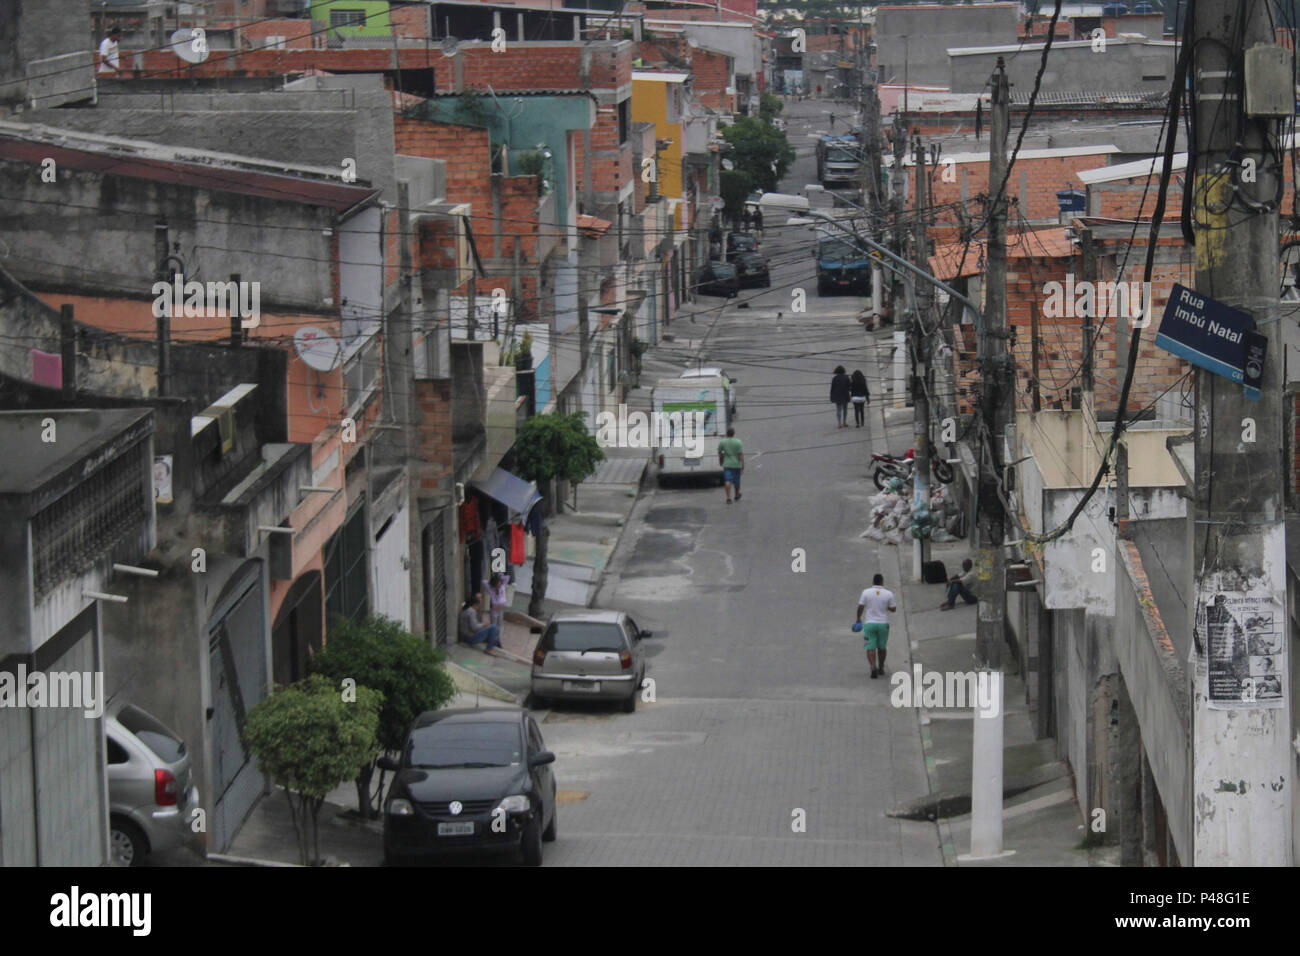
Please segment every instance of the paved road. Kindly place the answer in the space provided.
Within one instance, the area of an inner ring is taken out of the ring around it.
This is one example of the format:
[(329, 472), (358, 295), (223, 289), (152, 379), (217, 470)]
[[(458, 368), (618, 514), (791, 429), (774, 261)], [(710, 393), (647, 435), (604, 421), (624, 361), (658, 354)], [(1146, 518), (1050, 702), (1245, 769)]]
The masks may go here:
[[(728, 506), (716, 485), (657, 488), (640, 499), (613, 560), (599, 604), (626, 609), (655, 636), (647, 642), (657, 699), (628, 716), (593, 707), (552, 710), (543, 728), (564, 791), (558, 842), (548, 847), (547, 865), (940, 865), (942, 860), (935, 826), (888, 819), (884, 810), (927, 791), (916, 714), (889, 706), (888, 681), (871, 681), (859, 638), (848, 631), (859, 592), (878, 568), (893, 582), (896, 564), (891, 552), (880, 565), (874, 542), (862, 538), (871, 490), (864, 461), (873, 429), (837, 429), (826, 392), (834, 365), (867, 369), (872, 356), (856, 316), (863, 302), (853, 297), (818, 299), (807, 227), (785, 228), (768, 217), (764, 249), (773, 262), (773, 288), (726, 305), (686, 329), (673, 327), (684, 366), (695, 348), (740, 379), (738, 432), (747, 450), (743, 501)], [(814, 177), (807, 131), (825, 127), (824, 104), (799, 104), (790, 138), (799, 146), (799, 162), (783, 188), (791, 192)], [(791, 289), (807, 291), (808, 312), (793, 314)], [(890, 665), (902, 668), (907, 647), (900, 633)], [(791, 570), (802, 552), (807, 571)]]

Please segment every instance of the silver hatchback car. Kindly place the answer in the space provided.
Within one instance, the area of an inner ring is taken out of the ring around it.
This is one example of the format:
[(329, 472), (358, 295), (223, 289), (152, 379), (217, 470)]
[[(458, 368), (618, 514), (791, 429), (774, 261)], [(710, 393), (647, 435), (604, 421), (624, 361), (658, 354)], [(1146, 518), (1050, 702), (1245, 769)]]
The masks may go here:
[(603, 699), (620, 701), (625, 712), (634, 712), (646, 669), (643, 639), (651, 636), (649, 631), (641, 631), (626, 613), (615, 611), (580, 610), (559, 613), (552, 617), (544, 629), (535, 649), (531, 674), (531, 691), (535, 706), (553, 700)]
[(192, 786), (191, 757), (179, 736), (147, 712), (129, 702), (111, 701), (104, 717), (108, 787), (110, 810), (111, 862), (118, 866), (138, 866), (149, 853), (179, 847), (191, 839), (190, 817), (200, 798), (196, 787)]

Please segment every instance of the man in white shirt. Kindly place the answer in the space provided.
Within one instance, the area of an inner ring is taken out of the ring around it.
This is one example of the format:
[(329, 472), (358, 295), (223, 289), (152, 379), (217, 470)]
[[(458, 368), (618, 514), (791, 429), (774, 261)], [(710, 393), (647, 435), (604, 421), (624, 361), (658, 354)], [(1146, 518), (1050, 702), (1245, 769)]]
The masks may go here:
[(112, 75), (117, 73), (119, 69), (119, 42), (121, 35), (120, 29), (115, 27), (109, 33), (101, 42), (99, 49), (100, 63), (98, 73)]
[(856, 620), (863, 622), (863, 633), (867, 656), (872, 668), (870, 677), (874, 679), (883, 674), (889, 630), (889, 614), (898, 611), (893, 593), (883, 587), (883, 575), (878, 573), (873, 576), (873, 585), (862, 592), (857, 610)]

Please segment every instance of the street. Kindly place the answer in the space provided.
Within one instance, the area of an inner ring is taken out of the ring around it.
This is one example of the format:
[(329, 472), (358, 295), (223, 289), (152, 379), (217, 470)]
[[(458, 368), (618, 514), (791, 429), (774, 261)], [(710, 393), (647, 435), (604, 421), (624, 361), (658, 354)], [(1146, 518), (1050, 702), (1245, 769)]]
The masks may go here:
[[(916, 712), (889, 706), (889, 681), (871, 679), (859, 636), (850, 632), (858, 595), (878, 569), (897, 587), (894, 551), (862, 537), (872, 488), (864, 462), (880, 425), (874, 354), (857, 319), (861, 297), (817, 297), (809, 227), (788, 227), (767, 220), (763, 251), (772, 260), (772, 288), (749, 291), (693, 324), (674, 323), (674, 340), (654, 355), (721, 366), (740, 381), (737, 432), (747, 451), (742, 500), (728, 507), (716, 484), (646, 486), (613, 559), (597, 605), (625, 610), (654, 635), (647, 643), (656, 700), (629, 716), (577, 705), (550, 712), (543, 725), (562, 791), (559, 840), (547, 850), (546, 865), (937, 865), (942, 862), (935, 825), (888, 819), (886, 809), (927, 792)], [(835, 365), (866, 371), (874, 394), (866, 428), (838, 429), (826, 392)], [(825, 103), (786, 107), (800, 159), (782, 189), (790, 193), (815, 180), (809, 132), (826, 127)], [(907, 647), (901, 638), (890, 647), (890, 671), (905, 666)], [(790, 311), (794, 288), (807, 292), (807, 313)]]

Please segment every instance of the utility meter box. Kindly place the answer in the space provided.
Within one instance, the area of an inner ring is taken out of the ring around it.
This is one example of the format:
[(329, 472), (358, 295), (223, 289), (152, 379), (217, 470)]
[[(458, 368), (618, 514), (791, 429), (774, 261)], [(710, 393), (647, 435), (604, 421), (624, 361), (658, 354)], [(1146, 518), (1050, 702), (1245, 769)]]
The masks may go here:
[(1257, 44), (1245, 52), (1245, 111), (1248, 116), (1256, 118), (1285, 118), (1295, 115), (1295, 94), (1291, 51), (1281, 46), (1270, 44)]

